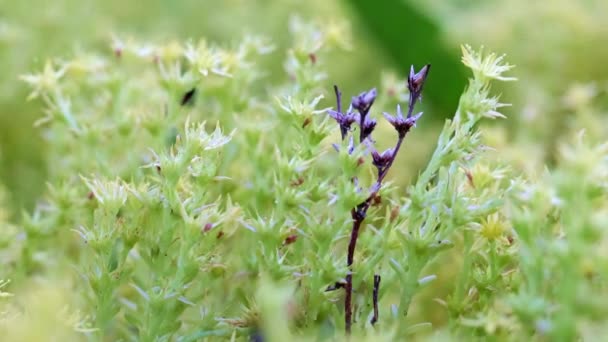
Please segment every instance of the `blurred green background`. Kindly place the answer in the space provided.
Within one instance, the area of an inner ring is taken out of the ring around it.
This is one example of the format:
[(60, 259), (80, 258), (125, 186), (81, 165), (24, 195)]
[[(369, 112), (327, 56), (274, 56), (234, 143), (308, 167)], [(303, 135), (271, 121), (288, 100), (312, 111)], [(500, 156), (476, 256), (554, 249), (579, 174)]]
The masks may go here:
[[(153, 0), (142, 2), (118, 0), (32, 0), (28, 1), (3, 1), (0, 6), (0, 183), (7, 187), (14, 216), (22, 209), (30, 209), (44, 189), (47, 170), (53, 167), (53, 161), (46, 158), (41, 132), (33, 126), (34, 121), (43, 115), (40, 103), (26, 101), (28, 90), (18, 76), (39, 69), (48, 58), (68, 58), (79, 49), (109, 50), (112, 35), (131, 36), (154, 42), (206, 38), (229, 46), (246, 34), (262, 34), (272, 39), (278, 47), (266, 66), (272, 78), (282, 74), (283, 47), (287, 44), (287, 24), (291, 15), (324, 21), (347, 20), (354, 32), (353, 50), (336, 56), (329, 68), (328, 89), (333, 82), (339, 84), (348, 95), (379, 84), (382, 70), (394, 70), (405, 76), (410, 65), (433, 64), (431, 76), (425, 90), (425, 107), (430, 118), (422, 132), (433, 142), (438, 125), (456, 109), (459, 94), (466, 83), (467, 76), (460, 64), (460, 44), (467, 43), (507, 54), (509, 62), (518, 66), (515, 72), (520, 81), (502, 90), (504, 101), (515, 104), (507, 113), (510, 117), (506, 126), (508, 139), (516, 139), (521, 125), (535, 125), (535, 135), (531, 142), (542, 147), (542, 155), (550, 164), (553, 146), (563, 128), (558, 119), (566, 114), (564, 97), (575, 84), (591, 82), (602, 92), (606, 92), (608, 45), (604, 43), (608, 35), (608, 0), (503, 1), (487, 0), (345, 0), (341, 1), (311, 0), (306, 1), (286, 0), (163, 1)], [(434, 146), (421, 147), (422, 155)], [(413, 169), (424, 161), (411, 164)]]

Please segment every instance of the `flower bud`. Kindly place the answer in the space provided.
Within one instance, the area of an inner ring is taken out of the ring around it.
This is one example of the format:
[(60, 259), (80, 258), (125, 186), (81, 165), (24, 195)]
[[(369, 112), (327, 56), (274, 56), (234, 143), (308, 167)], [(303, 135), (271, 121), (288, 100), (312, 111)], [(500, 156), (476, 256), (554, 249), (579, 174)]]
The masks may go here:
[(365, 118), (364, 122), (362, 124), (361, 131), (362, 129), (361, 140), (362, 141), (363, 141), (369, 136), (370, 136), (374, 129), (377, 123), (375, 119), (373, 119)]
[(421, 117), (423, 113), (421, 112), (411, 117), (405, 118), (403, 117), (400, 106), (398, 104), (397, 109), (397, 115), (393, 116), (388, 113), (382, 113), (390, 124), (395, 128), (398, 133), (400, 138), (403, 138), (409, 131), (413, 127), (415, 127), (417, 120)]
[(411, 66), (410, 73), (408, 79), (408, 88), (411, 94), (413, 94), (416, 99), (420, 96), (425, 81), (427, 77), (430, 70), (430, 64), (426, 64), (418, 73), (415, 73), (413, 65)]
[(357, 96), (352, 98), (352, 104), (353, 108), (357, 109), (363, 116), (368, 113), (377, 96), (377, 92), (375, 88), (374, 88), (366, 92), (363, 92)]
[(379, 170), (383, 170), (386, 166), (388, 166), (394, 157), (394, 150), (393, 148), (389, 148), (380, 154), (378, 151), (374, 150), (371, 153), (373, 161), (373, 165), (377, 167)]

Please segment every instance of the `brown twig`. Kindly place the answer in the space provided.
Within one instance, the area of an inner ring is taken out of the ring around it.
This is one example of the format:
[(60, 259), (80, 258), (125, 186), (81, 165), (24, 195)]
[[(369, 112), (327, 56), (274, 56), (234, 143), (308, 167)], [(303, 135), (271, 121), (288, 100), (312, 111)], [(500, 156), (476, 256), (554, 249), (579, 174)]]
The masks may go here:
[(365, 217), (365, 212), (359, 211), (359, 209), (353, 209), (351, 213), (353, 220), (353, 226), (351, 233), (350, 241), (348, 246), (347, 263), (349, 270), (346, 279), (346, 284), (344, 285), (345, 291), (345, 325), (346, 333), (350, 334), (352, 322), (352, 265), (354, 261), (354, 254), (361, 225)]
[[(415, 74), (413, 67), (408, 77), (408, 88), (410, 92), (407, 115), (403, 117), (400, 107), (397, 108), (397, 115), (384, 114), (387, 119), (394, 127), (399, 135), (395, 147), (380, 154), (376, 150), (372, 149), (373, 164), (377, 167), (378, 173), (377, 179), (370, 191), (370, 195), (361, 203), (351, 210), (351, 215), (353, 222), (348, 246), (347, 261), (348, 273), (345, 280), (345, 300), (344, 304), (345, 314), (345, 328), (347, 335), (351, 333), (353, 317), (352, 299), (353, 281), (353, 266), (356, 247), (362, 224), (366, 217), (367, 212), (374, 200), (378, 196), (383, 181), (394, 162), (406, 135), (415, 124), (422, 114), (412, 115), (416, 103), (421, 97), (422, 89), (431, 65), (427, 65)], [(346, 139), (352, 123), (357, 122), (359, 126), (359, 143), (368, 143), (368, 139), (376, 125), (376, 120), (368, 118), (369, 111), (376, 98), (377, 93), (375, 88), (352, 98), (351, 107), (357, 110), (359, 114), (357, 119), (350, 110), (346, 113), (342, 113), (341, 94), (337, 86), (334, 86), (337, 102), (337, 111), (331, 110), (327, 112), (340, 124), (342, 140)], [(378, 294), (381, 277), (377, 273), (374, 277), (374, 290), (373, 294), (374, 310), (374, 315), (371, 322), (373, 326), (378, 321)], [(338, 286), (329, 288), (334, 289)]]
[(405, 136), (399, 138), (393, 152), (393, 156), (384, 169), (379, 171), (378, 178), (373, 188), (372, 192), (367, 199), (351, 211), (351, 216), (353, 219), (353, 226), (351, 230), (351, 234), (348, 247), (347, 264), (349, 271), (346, 277), (345, 292), (345, 325), (346, 333), (350, 335), (352, 323), (352, 267), (354, 260), (354, 255), (361, 226), (367, 214), (367, 212), (373, 200), (378, 194), (380, 190), (382, 182), (387, 174), (401, 146)]
[(376, 324), (379, 318), (378, 300), (379, 288), (381, 280), (381, 276), (375, 273), (374, 278), (374, 284), (372, 296), (373, 306), (373, 316), (370, 322), (372, 326)]

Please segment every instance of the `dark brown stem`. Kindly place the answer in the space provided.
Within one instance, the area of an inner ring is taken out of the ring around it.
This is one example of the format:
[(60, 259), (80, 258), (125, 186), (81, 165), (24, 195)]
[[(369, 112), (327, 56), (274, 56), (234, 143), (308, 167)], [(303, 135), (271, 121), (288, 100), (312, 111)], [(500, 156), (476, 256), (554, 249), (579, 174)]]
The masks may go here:
[(345, 331), (348, 336), (351, 332), (352, 322), (352, 274), (350, 270), (346, 277), (346, 283), (344, 287), (345, 289)]
[(354, 221), (353, 226), (351, 233), (351, 237), (350, 242), (348, 248), (347, 262), (347, 266), (352, 266), (354, 259), (354, 254), (359, 231), (362, 223), (365, 218), (365, 212), (361, 211), (362, 210), (358, 208), (351, 211), (351, 215)]
[(373, 303), (373, 312), (374, 310), (373, 316), (370, 322), (372, 326), (376, 324), (379, 318), (378, 300), (379, 288), (381, 280), (381, 276), (375, 273), (374, 278), (374, 284), (372, 297)]
[(353, 226), (348, 247), (347, 261), (347, 265), (349, 269), (346, 279), (345, 290), (346, 291), (345, 298), (345, 325), (346, 333), (350, 335), (352, 323), (352, 265), (354, 261), (354, 254), (361, 225), (365, 217), (365, 213), (361, 212), (358, 205), (357, 209), (352, 209), (351, 214), (353, 221)]
[[(334, 89), (336, 97), (337, 102), (337, 106), (336, 108), (338, 113), (342, 113), (341, 98), (341, 93), (337, 85), (334, 85)], [(344, 139), (344, 137), (341, 138)]]
[(359, 234), (360, 229), (373, 199), (378, 195), (382, 182), (386, 176), (402, 144), (404, 137), (400, 137), (394, 149), (393, 158), (382, 172), (380, 172), (375, 186), (373, 191), (367, 199), (351, 211), (351, 215), (353, 219), (353, 226), (348, 247), (347, 264), (349, 270), (346, 278), (345, 291), (345, 329), (347, 334), (350, 334), (352, 323), (352, 267), (354, 260), (354, 255)]
[(359, 231), (373, 199), (377, 196), (383, 181), (392, 165), (403, 142), (404, 137), (400, 137), (397, 141), (392, 159), (388, 165), (378, 175), (378, 179), (373, 191), (368, 198), (351, 211), (351, 215), (353, 219), (353, 227), (350, 234), (350, 240), (348, 244), (348, 253), (346, 261), (346, 265), (348, 266), (348, 274), (346, 277), (346, 283), (344, 287), (346, 291), (346, 295), (344, 299), (344, 317), (346, 330), (346, 334), (350, 334), (352, 323), (353, 308), (352, 307), (353, 278), (352, 274), (353, 270), (352, 266), (355, 258), (355, 250), (357, 246), (357, 240), (359, 237)]
[(359, 143), (363, 143), (364, 139), (364, 128), (363, 130), (365, 119), (366, 113), (362, 112), (359, 112)]
[[(373, 200), (377, 197), (384, 179), (392, 166), (401, 147), (404, 139), (410, 128), (415, 124), (415, 119), (414, 122), (407, 121), (405, 126), (397, 127), (398, 135), (398, 140), (390, 158), (388, 162), (378, 164), (378, 177), (376, 182), (371, 189), (371, 194), (361, 203), (351, 210), (351, 214), (353, 222), (348, 248), (347, 261), (348, 272), (344, 286), (345, 290), (345, 326), (346, 334), (350, 335), (352, 327), (353, 315), (352, 300), (353, 280), (353, 270), (354, 256), (357, 242), (361, 227)], [(365, 138), (370, 135), (375, 125), (375, 121), (366, 126), (366, 117), (369, 113), (369, 109), (374, 102), (376, 94), (375, 89), (367, 93), (362, 93), (356, 100), (356, 105), (350, 103), (359, 110), (359, 143), (363, 143)], [(428, 74), (429, 65), (426, 65), (419, 73), (415, 74), (413, 68), (408, 79), (408, 87), (410, 91), (410, 100), (408, 105), (407, 120), (411, 119), (416, 102), (420, 99), (423, 84)], [(374, 302), (374, 315), (371, 322), (373, 326), (378, 321), (378, 293), (381, 278), (377, 273), (374, 277), (373, 304)], [(336, 94), (338, 113), (341, 113), (341, 94), (336, 86), (333, 86)], [(345, 132), (342, 132), (342, 140), (346, 138)], [(402, 118), (399, 111), (399, 118)], [(342, 124), (339, 120), (339, 122), (342, 129)]]

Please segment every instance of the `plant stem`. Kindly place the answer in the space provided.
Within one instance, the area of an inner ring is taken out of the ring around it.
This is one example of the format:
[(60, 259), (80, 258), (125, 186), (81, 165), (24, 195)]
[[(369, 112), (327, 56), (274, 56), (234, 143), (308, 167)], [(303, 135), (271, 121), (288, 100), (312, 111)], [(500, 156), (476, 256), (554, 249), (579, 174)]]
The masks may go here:
[[(430, 65), (426, 65), (418, 74), (414, 74), (413, 67), (408, 80), (408, 89), (410, 89), (410, 99), (408, 104), (407, 121), (403, 121), (399, 107), (398, 112), (399, 123), (395, 127), (398, 133), (398, 140), (388, 159), (383, 153), (382, 157), (374, 156), (379, 159), (384, 158), (381, 162), (374, 163), (378, 169), (378, 177), (371, 189), (371, 193), (366, 199), (350, 211), (353, 221), (348, 248), (347, 261), (348, 273), (346, 277), (345, 292), (345, 328), (347, 336), (351, 333), (353, 316), (352, 301), (352, 286), (354, 255), (361, 226), (372, 203), (378, 195), (383, 181), (394, 162), (406, 135), (415, 124), (415, 120), (411, 120), (415, 105), (420, 96), (423, 84), (426, 78)], [(376, 124), (375, 120), (365, 121), (376, 96), (376, 89), (363, 93), (352, 100), (351, 105), (359, 111), (359, 143), (363, 143), (366, 138), (370, 135)], [(334, 86), (337, 103), (337, 112), (333, 112), (332, 116), (337, 120), (340, 125), (343, 140), (345, 140), (350, 121), (343, 116), (341, 104), (341, 94), (337, 86)], [(374, 306), (374, 316), (372, 320), (372, 324), (376, 323), (378, 319), (377, 299), (380, 276), (374, 275), (374, 292), (373, 296)]]
[(379, 317), (378, 300), (379, 288), (381, 280), (381, 276), (375, 273), (374, 278), (374, 284), (372, 297), (373, 305), (373, 316), (370, 322), (373, 326), (378, 321)]
[(347, 334), (350, 334), (352, 325), (352, 276), (353, 270), (352, 266), (354, 261), (354, 255), (359, 234), (361, 226), (365, 218), (372, 201), (378, 194), (380, 190), (382, 182), (386, 176), (395, 159), (397, 154), (401, 147), (405, 136), (399, 138), (393, 152), (393, 156), (389, 163), (383, 170), (379, 171), (378, 178), (373, 188), (372, 192), (368, 198), (351, 210), (351, 215), (353, 219), (353, 225), (348, 248), (347, 261), (347, 265), (349, 269), (346, 279), (345, 290), (345, 329)]
[(365, 217), (365, 212), (359, 211), (359, 205), (356, 209), (352, 209), (351, 214), (353, 218), (353, 226), (351, 233), (350, 241), (348, 246), (347, 265), (349, 269), (346, 279), (345, 290), (346, 291), (345, 298), (345, 325), (346, 333), (350, 335), (352, 323), (352, 266), (354, 259), (354, 254), (361, 225)]

